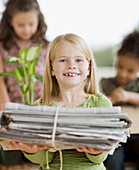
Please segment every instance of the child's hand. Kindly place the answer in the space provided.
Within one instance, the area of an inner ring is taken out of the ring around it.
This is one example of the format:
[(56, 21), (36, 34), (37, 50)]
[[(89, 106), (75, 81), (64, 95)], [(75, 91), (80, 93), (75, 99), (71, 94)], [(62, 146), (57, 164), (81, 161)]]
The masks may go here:
[(0, 111), (5, 109), (5, 106), (6, 102), (2, 103), (0, 101)]
[(129, 98), (128, 92), (123, 89), (120, 87), (118, 88), (117, 88), (113, 91), (111, 95), (112, 101), (119, 102), (128, 102), (128, 98)]
[(76, 150), (80, 152), (85, 152), (95, 155), (101, 154), (103, 151), (104, 153), (104, 151), (100, 149), (96, 149), (91, 147), (85, 147), (81, 146), (83, 147), (76, 147)]
[(26, 152), (29, 153), (35, 153), (39, 151), (39, 150), (48, 149), (48, 147), (46, 146), (38, 145), (34, 145), (21, 142), (11, 141), (10, 143), (13, 147)]

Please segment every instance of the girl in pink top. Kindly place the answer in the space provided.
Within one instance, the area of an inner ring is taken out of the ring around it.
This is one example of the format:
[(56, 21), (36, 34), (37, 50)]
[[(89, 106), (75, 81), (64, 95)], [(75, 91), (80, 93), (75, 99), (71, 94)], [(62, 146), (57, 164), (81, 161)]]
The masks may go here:
[[(14, 65), (6, 65), (6, 60), (8, 56), (14, 56), (18, 57), (19, 50), (22, 48), (28, 48), (31, 46), (39, 45), (41, 44), (42, 45), (42, 49), (36, 67), (36, 74), (43, 75), (44, 69), (44, 64), (46, 56), (48, 44), (49, 43), (45, 38), (45, 34), (47, 29), (47, 25), (45, 24), (43, 16), (41, 12), (38, 4), (36, 0), (9, 0), (6, 5), (6, 9), (3, 13), (0, 25), (0, 72), (11, 72), (13, 68)], [(2, 89), (0, 92), (0, 101), (1, 105), (6, 103), (7, 102), (11, 101), (12, 102), (21, 102), (21, 93), (15, 78), (11, 76), (7, 76), (9, 77), (0, 77), (0, 89)], [(42, 88), (42, 84), (38, 81), (37, 80), (35, 87), (35, 99), (39, 98), (41, 94)]]
[[(28, 48), (31, 46), (42, 45), (42, 49), (35, 70), (36, 74), (43, 75), (44, 69), (44, 63), (46, 59), (47, 48), (49, 43), (45, 38), (45, 34), (47, 29), (47, 26), (44, 21), (44, 18), (40, 10), (37, 0), (10, 0), (6, 3), (6, 7), (3, 13), (0, 24), (0, 72), (11, 72), (16, 64), (14, 65), (6, 65), (6, 61), (8, 56), (13, 56), (18, 57), (19, 50), (23, 48)], [(0, 110), (4, 108), (6, 102), (16, 102), (21, 103), (21, 93), (16, 81), (16, 79), (12, 76), (8, 76), (6, 77), (0, 77)], [(3, 155), (0, 163), (11, 165), (18, 164), (22, 161), (23, 156), (21, 151), (6, 151), (6, 155), (1, 149), (1, 155)], [(41, 96), (42, 84), (38, 81), (36, 81), (35, 88), (35, 95), (34, 93), (35, 100)], [(6, 156), (8, 153), (8, 157)]]

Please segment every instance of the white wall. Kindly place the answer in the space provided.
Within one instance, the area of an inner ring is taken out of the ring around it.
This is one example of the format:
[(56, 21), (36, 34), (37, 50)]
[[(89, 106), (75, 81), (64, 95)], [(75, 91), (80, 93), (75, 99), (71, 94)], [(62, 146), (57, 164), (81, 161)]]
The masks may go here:
[(43, 12), (46, 17), (46, 20), (48, 24), (48, 38), (52, 39), (59, 34), (70, 32), (76, 33), (82, 36), (91, 46), (95, 46), (111, 44), (116, 44), (120, 42), (124, 35), (128, 33), (134, 29), (139, 21), (139, 0), (38, 0), (39, 3)]
[[(110, 45), (114, 45), (120, 42), (124, 35), (128, 33), (134, 29), (139, 21), (139, 0), (38, 0), (48, 26), (48, 30), (46, 36), (51, 40), (57, 35), (69, 32), (75, 33), (83, 37), (88, 43), (92, 47), (105, 46)], [(3, 0), (0, 0), (0, 13), (4, 9), (2, 4)]]

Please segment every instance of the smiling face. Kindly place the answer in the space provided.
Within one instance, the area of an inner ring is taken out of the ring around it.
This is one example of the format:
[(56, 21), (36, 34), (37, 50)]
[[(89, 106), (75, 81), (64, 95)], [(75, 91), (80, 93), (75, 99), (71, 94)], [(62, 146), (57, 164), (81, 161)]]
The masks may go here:
[(128, 54), (126, 55), (122, 55), (118, 57), (118, 60), (116, 68), (117, 72), (117, 79), (120, 84), (124, 86), (126, 86), (129, 82), (133, 81), (136, 77), (138, 72), (139, 72), (139, 61), (137, 61), (134, 59), (132, 59), (132, 56), (129, 56), (133, 54)]
[(24, 12), (17, 12), (13, 17), (11, 21), (11, 26), (13, 27), (14, 31), (18, 38), (24, 41), (27, 41), (31, 39), (33, 35), (37, 32), (38, 24), (39, 20), (38, 22), (38, 14), (36, 10), (30, 10), (32, 11)]
[(52, 76), (55, 76), (60, 87), (70, 87), (70, 88), (78, 85), (81, 86), (86, 79), (90, 72), (89, 67), (89, 63), (88, 61), (82, 52), (72, 44), (71, 43), (67, 43), (58, 49), (55, 55), (55, 57), (52, 64)]

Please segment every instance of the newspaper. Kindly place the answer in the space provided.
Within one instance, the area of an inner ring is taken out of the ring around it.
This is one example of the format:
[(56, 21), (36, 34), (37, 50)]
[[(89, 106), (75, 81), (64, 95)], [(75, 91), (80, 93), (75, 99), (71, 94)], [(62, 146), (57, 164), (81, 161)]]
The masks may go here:
[(50, 148), (55, 146), (58, 149), (69, 149), (74, 148), (78, 146), (88, 146), (97, 148), (102, 149), (106, 151), (110, 151), (115, 149), (120, 142), (126, 142), (129, 135), (129, 128), (131, 125), (131, 121), (126, 113), (121, 113), (121, 107), (103, 107), (81, 108), (77, 108), (59, 107), (57, 113), (57, 107), (53, 106), (32, 106), (23, 104), (13, 103), (6, 103), (6, 108), (0, 112), (0, 138), (2, 147), (5, 147), (4, 144), (11, 140), (25, 142), (33, 144), (46, 145), (50, 147)]

